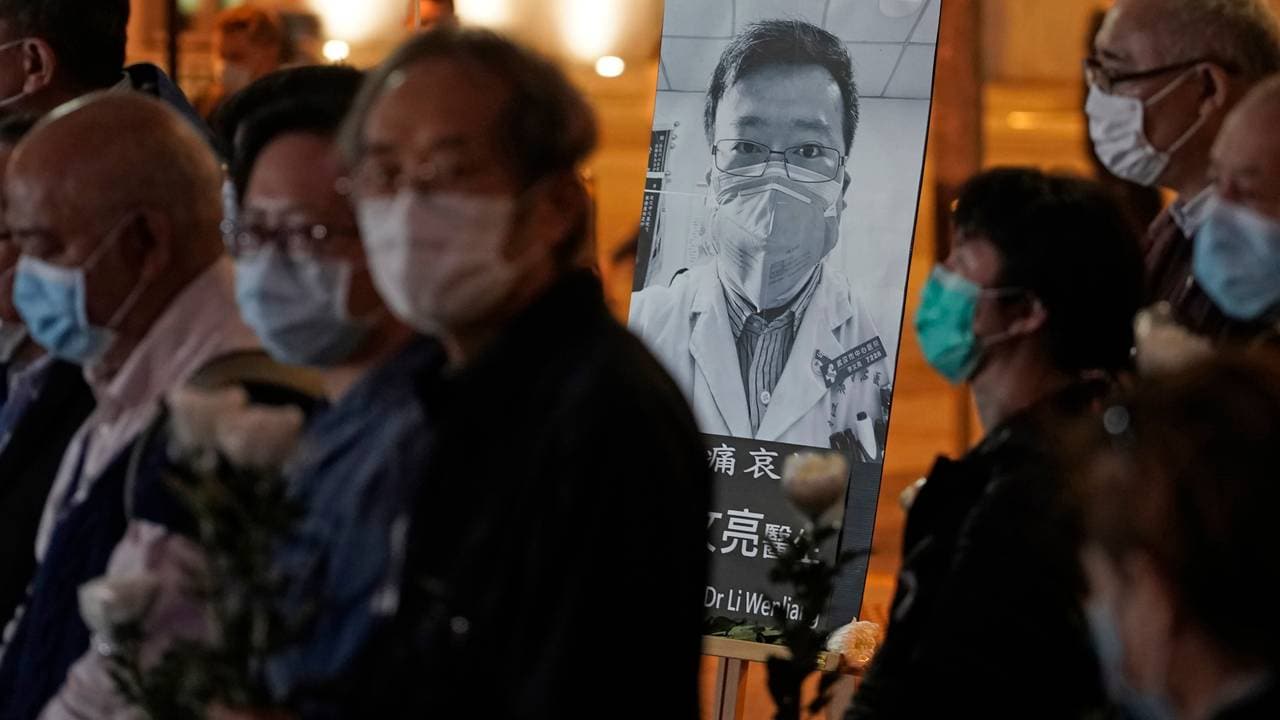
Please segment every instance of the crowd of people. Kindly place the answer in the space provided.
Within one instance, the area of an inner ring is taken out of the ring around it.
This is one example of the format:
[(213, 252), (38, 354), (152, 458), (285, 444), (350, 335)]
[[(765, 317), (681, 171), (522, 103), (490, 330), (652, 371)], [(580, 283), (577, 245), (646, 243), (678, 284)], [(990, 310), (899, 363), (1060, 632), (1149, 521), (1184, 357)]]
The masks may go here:
[[(271, 548), (277, 614), (306, 621), (252, 670), (266, 695), (218, 698), (195, 717), (697, 717), (710, 477), (695, 415), (662, 364), (610, 315), (593, 262), (591, 201), (580, 171), (598, 141), (591, 107), (554, 63), (493, 32), (446, 21), (416, 34), (372, 71), (310, 64), (284, 68), (280, 29), (242, 8), (222, 23), (223, 88), (203, 114), (154, 65), (124, 66), (129, 0), (0, 0), (0, 622), (0, 720), (127, 718), (162, 705), (125, 672), (160, 667), (175, 647), (219, 641), (208, 594), (192, 590), (192, 570), (212, 565), (207, 522), (172, 482), (181, 403), (235, 401), (300, 420), (301, 442), (280, 469), (298, 517)], [(1136, 228), (1115, 186), (1018, 167), (981, 172), (962, 189), (953, 207), (949, 255), (931, 273), (913, 324), (927, 361), (942, 377), (969, 386), (986, 434), (963, 458), (940, 458), (909, 499), (899, 577), (885, 637), (847, 713), (858, 720), (949, 717), (1234, 720), (1280, 717), (1280, 623), (1268, 574), (1280, 568), (1269, 543), (1280, 416), (1280, 136), (1280, 25), (1263, 0), (1115, 0), (1085, 61), (1089, 131), (1100, 165), (1120, 180), (1177, 195), (1150, 228)], [(85, 616), (85, 587), (147, 588), (126, 643)], [(607, 652), (625, 605), (644, 607), (624, 650)], [(720, 94), (762, 72), (746, 66), (721, 78)], [(809, 74), (837, 88), (836, 71), (814, 62)]]

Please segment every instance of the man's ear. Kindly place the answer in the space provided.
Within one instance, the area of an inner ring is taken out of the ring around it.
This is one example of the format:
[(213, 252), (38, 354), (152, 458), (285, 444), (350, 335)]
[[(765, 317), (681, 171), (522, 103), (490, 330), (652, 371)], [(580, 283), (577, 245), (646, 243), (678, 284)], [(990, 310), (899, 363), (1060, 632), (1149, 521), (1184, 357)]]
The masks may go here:
[(1204, 115), (1225, 110), (1230, 104), (1234, 87), (1230, 74), (1222, 67), (1213, 63), (1206, 63), (1200, 73), (1200, 79), (1202, 86), (1202, 92), (1201, 115)]
[(31, 38), (24, 42), (21, 49), (25, 79), (23, 85), (23, 94), (28, 95), (33, 95), (53, 84), (55, 73), (57, 69), (57, 58), (53, 48), (42, 38)]
[(1042, 329), (1047, 323), (1048, 313), (1040, 299), (1034, 296), (1029, 296), (1023, 305), (1027, 310), (1008, 326), (1008, 332), (1021, 335), (1030, 335)]
[(140, 280), (152, 281), (172, 269), (175, 246), (174, 227), (170, 218), (164, 214), (153, 210), (147, 209), (139, 212), (126, 231), (126, 235), (121, 239), (128, 260), (140, 267)]

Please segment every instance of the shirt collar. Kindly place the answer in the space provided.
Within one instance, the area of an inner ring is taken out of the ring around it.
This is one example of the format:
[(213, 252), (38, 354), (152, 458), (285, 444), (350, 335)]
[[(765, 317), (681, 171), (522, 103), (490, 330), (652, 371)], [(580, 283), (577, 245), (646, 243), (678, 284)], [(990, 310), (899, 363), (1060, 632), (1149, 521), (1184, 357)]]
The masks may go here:
[(1180, 198), (1174, 201), (1170, 207), (1170, 211), (1172, 218), (1184, 235), (1189, 238), (1194, 237), (1207, 220), (1212, 206), (1213, 187), (1208, 186), (1193, 197), (1185, 201)]
[[(730, 321), (735, 338), (740, 336), (747, 319), (751, 316), (759, 314), (751, 303), (741, 297), (738, 293), (722, 283), (729, 313)], [(821, 276), (824, 263), (819, 263), (802, 289), (787, 306), (795, 329), (797, 330), (814, 295)]]
[(165, 310), (113, 376), (100, 377), (87, 368), (85, 374), (101, 411), (107, 415), (114, 415), (124, 408), (149, 406), (169, 389), (187, 380), (199, 365), (218, 355), (236, 351), (258, 349), (260, 345), (253, 333), (240, 320), (234, 293), (234, 265), (224, 256), (189, 284)]

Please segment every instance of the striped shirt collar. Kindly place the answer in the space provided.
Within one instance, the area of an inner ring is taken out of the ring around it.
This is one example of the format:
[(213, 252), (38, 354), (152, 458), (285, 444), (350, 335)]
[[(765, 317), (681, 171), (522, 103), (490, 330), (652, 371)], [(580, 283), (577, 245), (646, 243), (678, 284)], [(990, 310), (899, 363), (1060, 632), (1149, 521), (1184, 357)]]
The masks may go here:
[[(731, 326), (735, 339), (740, 336), (748, 318), (753, 315), (759, 315), (752, 304), (722, 282)], [(788, 309), (795, 329), (797, 332), (820, 281), (824, 264), (820, 263), (813, 272), (809, 280), (796, 297), (792, 300)]]

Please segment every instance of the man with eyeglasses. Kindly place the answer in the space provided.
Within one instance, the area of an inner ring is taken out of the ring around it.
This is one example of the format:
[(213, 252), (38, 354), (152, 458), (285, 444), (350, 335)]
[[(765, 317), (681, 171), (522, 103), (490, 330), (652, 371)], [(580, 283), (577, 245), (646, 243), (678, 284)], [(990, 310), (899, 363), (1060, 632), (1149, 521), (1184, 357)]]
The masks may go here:
[(858, 97), (849, 55), (838, 37), (799, 20), (770, 20), (752, 24), (730, 42), (715, 69), (705, 105), (705, 130), (712, 149), (710, 233), (719, 251), (713, 261), (678, 275), (669, 287), (653, 286), (634, 295), (630, 324), (663, 361), (689, 397), (703, 432), (820, 447), (859, 447), (870, 460), (880, 456), (873, 425), (883, 419), (891, 375), (877, 331), (846, 277), (825, 261), (838, 242), (849, 179), (846, 164), (858, 122)]
[(1191, 270), (1193, 242), (1212, 208), (1210, 150), (1227, 114), (1256, 82), (1280, 69), (1280, 28), (1264, 0), (1116, 0), (1095, 38), (1093, 55), (1084, 62), (1089, 91), (1086, 107), (1090, 136), (1099, 159), (1112, 174), (1145, 186), (1158, 186), (1176, 192), (1177, 200), (1152, 224), (1145, 243), (1148, 303), (1166, 305), (1175, 320), (1195, 333), (1216, 341), (1256, 335), (1256, 326), (1227, 318), (1197, 284)]

